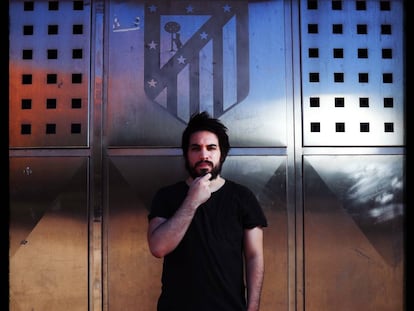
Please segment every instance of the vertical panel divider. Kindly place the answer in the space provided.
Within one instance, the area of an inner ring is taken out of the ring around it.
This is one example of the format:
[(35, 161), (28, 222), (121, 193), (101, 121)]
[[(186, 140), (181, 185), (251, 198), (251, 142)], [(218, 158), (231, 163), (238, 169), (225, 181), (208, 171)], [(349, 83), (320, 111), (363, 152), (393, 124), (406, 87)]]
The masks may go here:
[(94, 311), (103, 311), (103, 234), (102, 199), (103, 195), (102, 188), (103, 181), (102, 158), (103, 149), (102, 138), (103, 133), (102, 118), (103, 94), (103, 67), (104, 23), (104, 1), (99, 0), (91, 2), (91, 17), (92, 21), (91, 26), (91, 56), (90, 103), (90, 117), (89, 132), (91, 153), (90, 164), (90, 195), (89, 200), (91, 208), (90, 207), (89, 248), (90, 252), (89, 261), (89, 310)]
[(291, 53), (287, 53), (286, 61), (291, 63), (286, 65), (287, 70), (292, 70), (286, 76), (292, 84), (286, 84), (289, 89), (286, 92), (292, 96), (287, 98), (287, 104), (291, 103), (290, 109), (287, 109), (288, 115), (287, 125), (288, 129), (288, 167), (287, 184), (289, 241), (289, 310), (304, 310), (304, 260), (303, 213), (302, 168), (303, 163), (302, 152), (302, 101), (301, 76), (300, 15), (300, 0), (292, 0), (287, 1), (286, 10), (286, 28), (286, 44), (290, 49)]

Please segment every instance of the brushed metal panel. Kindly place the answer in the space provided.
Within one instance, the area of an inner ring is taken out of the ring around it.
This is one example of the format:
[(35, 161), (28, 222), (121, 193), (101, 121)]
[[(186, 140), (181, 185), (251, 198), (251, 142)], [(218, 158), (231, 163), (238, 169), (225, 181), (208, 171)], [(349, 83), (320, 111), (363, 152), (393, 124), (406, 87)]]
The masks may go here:
[(10, 160), (10, 224), (9, 233), (10, 243), (9, 256), (10, 268), (9, 279), (10, 283), (9, 292), (10, 301), (9, 310), (58, 310), (83, 311), (88, 309), (88, 243), (87, 174), (88, 162), (87, 158), (70, 157), (46, 158), (26, 157), (12, 158)]
[[(221, 118), (230, 129), (233, 146), (286, 146), (286, 84), (285, 73), (286, 69), (284, 7), (284, 1), (264, 1), (260, 2), (238, 1), (177, 1), (146, 3), (142, 1), (124, 1), (109, 3), (108, 42), (108, 113), (107, 117), (108, 135), (108, 145), (113, 147), (128, 146), (178, 146), (181, 133), (191, 114), (205, 109), (216, 117)], [(177, 29), (164, 29), (168, 22), (175, 23)]]
[(372, 310), (395, 311), (403, 310), (404, 296), (404, 254), (404, 233), (405, 205), (403, 195), (405, 184), (404, 176), (403, 155), (376, 155), (326, 156), (306, 156), (304, 162), (304, 241), (305, 263), (305, 300), (306, 310)]
[[(405, 97), (404, 93), (405, 79), (404, 34), (403, 29), (404, 21), (403, 0), (387, 1), (367, 0), (369, 1), (301, 1), (301, 35), (302, 77), (303, 97), (302, 101), (303, 117), (303, 142), (305, 146), (402, 146), (405, 142), (405, 124), (404, 115)], [(308, 7), (309, 2), (317, 5)]]
[[(110, 158), (108, 168), (109, 183), (108, 188), (108, 206), (106, 227), (108, 256), (108, 301), (110, 310), (131, 310), (139, 305), (141, 311), (154, 310), (160, 291), (160, 282), (162, 261), (153, 257), (148, 250), (146, 238), (148, 208), (153, 195), (159, 187), (186, 177), (181, 157), (173, 156), (144, 156), (136, 157), (120, 156)], [(222, 176), (244, 183), (254, 191), (262, 205), (269, 222), (269, 227), (265, 229), (265, 253), (266, 269), (261, 310), (274, 310), (276, 307), (286, 311), (288, 307), (288, 268), (286, 192), (286, 158), (282, 156), (229, 156), (224, 165)]]

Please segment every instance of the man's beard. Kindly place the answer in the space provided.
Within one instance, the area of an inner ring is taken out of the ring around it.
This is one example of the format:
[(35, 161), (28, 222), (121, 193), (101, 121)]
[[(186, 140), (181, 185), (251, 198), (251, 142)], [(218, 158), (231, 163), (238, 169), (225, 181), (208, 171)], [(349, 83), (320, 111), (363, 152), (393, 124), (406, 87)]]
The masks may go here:
[(194, 179), (205, 175), (206, 173), (201, 170), (202, 171), (198, 172), (197, 167), (199, 164), (204, 163), (208, 163), (211, 168), (211, 172), (206, 172), (211, 174), (211, 176), (210, 180), (215, 180), (220, 173), (222, 168), (221, 161), (216, 167), (212, 162), (208, 161), (199, 161), (192, 167), (191, 168), (187, 160), (186, 161), (186, 166), (187, 170), (192, 178)]

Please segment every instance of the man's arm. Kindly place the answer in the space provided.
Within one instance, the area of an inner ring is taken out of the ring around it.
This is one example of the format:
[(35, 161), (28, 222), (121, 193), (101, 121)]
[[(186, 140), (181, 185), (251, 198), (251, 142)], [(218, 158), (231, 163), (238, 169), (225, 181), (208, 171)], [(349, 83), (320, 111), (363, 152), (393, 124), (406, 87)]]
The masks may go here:
[(195, 179), (190, 186), (188, 193), (181, 206), (171, 218), (167, 219), (160, 217), (154, 217), (149, 223), (147, 235), (148, 244), (151, 252), (154, 256), (159, 258), (163, 257), (175, 249), (182, 239), (190, 224), (198, 207), (207, 200), (212, 195), (209, 187), (211, 174), (204, 175), (206, 176)]
[(244, 235), (244, 250), (246, 266), (247, 299), (247, 311), (258, 311), (260, 306), (260, 300), (261, 294), (264, 275), (264, 266), (263, 243), (263, 231), (261, 227), (257, 227), (250, 229), (246, 229)]

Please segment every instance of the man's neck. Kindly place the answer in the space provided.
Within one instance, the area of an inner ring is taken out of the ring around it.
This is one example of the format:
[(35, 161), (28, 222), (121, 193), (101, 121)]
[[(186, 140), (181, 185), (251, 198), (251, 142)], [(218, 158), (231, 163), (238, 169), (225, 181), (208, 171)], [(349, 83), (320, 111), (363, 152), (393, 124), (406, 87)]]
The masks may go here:
[(211, 192), (214, 192), (220, 189), (225, 183), (225, 179), (218, 175), (215, 179), (211, 180), (210, 186)]

